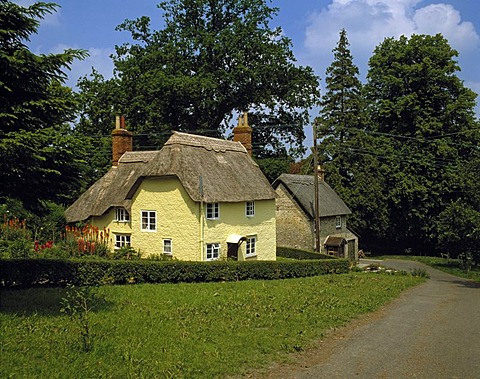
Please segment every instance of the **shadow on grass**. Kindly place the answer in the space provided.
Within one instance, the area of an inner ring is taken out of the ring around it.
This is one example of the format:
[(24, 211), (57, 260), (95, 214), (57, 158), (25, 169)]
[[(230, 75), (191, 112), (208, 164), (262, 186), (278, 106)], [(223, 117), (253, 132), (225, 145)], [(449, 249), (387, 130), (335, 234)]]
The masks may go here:
[[(57, 317), (63, 314), (60, 312), (62, 299), (66, 296), (68, 289), (64, 288), (31, 288), (29, 289), (0, 289), (0, 313), (23, 315), (27, 316), (35, 314)], [(113, 307), (113, 303), (108, 301), (101, 296), (95, 295), (93, 299), (92, 312), (98, 312), (107, 311)]]

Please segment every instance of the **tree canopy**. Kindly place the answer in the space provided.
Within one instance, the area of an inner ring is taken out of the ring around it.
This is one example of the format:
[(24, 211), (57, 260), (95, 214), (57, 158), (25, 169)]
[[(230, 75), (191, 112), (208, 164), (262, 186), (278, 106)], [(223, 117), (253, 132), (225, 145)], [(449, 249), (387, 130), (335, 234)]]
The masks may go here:
[(75, 189), (80, 187), (82, 167), (82, 145), (72, 137), (67, 122), (72, 121), (75, 113), (75, 103), (71, 90), (62, 85), (66, 77), (65, 71), (75, 59), (82, 59), (86, 53), (80, 50), (67, 50), (60, 54), (40, 55), (33, 54), (25, 44), (31, 35), (36, 33), (41, 19), (47, 14), (55, 11), (56, 7), (53, 3), (36, 3), (28, 7), (23, 7), (6, 0), (0, 0), (0, 154), (2, 158), (0, 164), (0, 199), (9, 197), (21, 199), (28, 208), (38, 208), (44, 200), (52, 200), (60, 202), (76, 193)]
[(452, 49), (444, 37), (439, 34), (434, 36), (424, 35), (415, 35), (398, 39), (388, 38), (376, 48), (370, 60), (365, 91), (368, 103), (368, 112), (371, 120), (366, 131), (375, 137), (372, 153), (376, 155), (381, 165), (380, 173), (385, 183), (384, 194), (386, 198), (389, 221), (388, 238), (398, 246), (425, 251), (437, 242), (439, 214), (450, 204), (466, 195), (460, 176), (462, 167), (478, 155), (478, 144), (480, 140), (479, 126), (474, 116), (474, 110), (476, 94), (465, 86), (456, 74), (459, 68), (455, 58), (459, 54)]
[(302, 143), (304, 138), (303, 126), (309, 122), (309, 108), (315, 105), (319, 98), (318, 81), (311, 68), (298, 66), (291, 50), (291, 42), (279, 28), (270, 28), (269, 23), (278, 10), (268, 6), (265, 0), (168, 0), (159, 3), (165, 26), (160, 30), (150, 30), (150, 19), (146, 17), (126, 21), (116, 29), (130, 32), (133, 42), (116, 47), (114, 62), (118, 83), (117, 100), (113, 107), (127, 117), (129, 126), (147, 147), (161, 146), (172, 130), (200, 133), (218, 137), (234, 126), (230, 121), (240, 112), (249, 111), (249, 120), (254, 130), (254, 154), (258, 156), (285, 155), (288, 147), (293, 154), (299, 156), (304, 150)]

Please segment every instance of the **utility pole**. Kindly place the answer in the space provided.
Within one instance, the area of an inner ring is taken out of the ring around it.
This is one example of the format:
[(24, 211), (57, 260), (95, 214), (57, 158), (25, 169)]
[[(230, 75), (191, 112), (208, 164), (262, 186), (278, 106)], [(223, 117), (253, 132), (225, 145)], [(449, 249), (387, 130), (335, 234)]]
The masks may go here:
[(314, 172), (314, 200), (315, 234), (315, 252), (320, 253), (320, 226), (319, 203), (319, 195), (318, 191), (319, 191), (318, 165), (317, 144), (317, 122), (318, 121), (314, 120), (313, 125), (313, 138)]

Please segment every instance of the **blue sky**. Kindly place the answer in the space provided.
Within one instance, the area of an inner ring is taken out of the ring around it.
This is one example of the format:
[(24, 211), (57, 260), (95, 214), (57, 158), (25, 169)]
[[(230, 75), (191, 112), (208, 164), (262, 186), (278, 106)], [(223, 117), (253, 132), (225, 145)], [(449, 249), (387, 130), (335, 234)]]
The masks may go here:
[[(398, 37), (402, 35), (442, 33), (459, 53), (458, 61), (462, 71), (458, 74), (468, 87), (480, 94), (480, 71), (476, 68), (480, 60), (480, 13), (478, 9), (478, 0), (445, 0), (441, 1), (419, 0), (274, 0), (270, 3), (281, 10), (271, 22), (271, 26), (281, 26), (285, 35), (292, 40), (293, 50), (299, 64), (312, 66), (323, 83), (326, 68), (333, 60), (332, 49), (336, 46), (341, 28), (346, 28), (354, 63), (359, 67), (362, 80), (366, 75), (368, 61), (375, 47), (386, 37)], [(144, 15), (151, 17), (153, 27), (159, 30), (162, 26), (162, 13), (157, 7), (158, 0), (56, 0), (60, 7), (55, 14), (47, 16), (42, 23), (38, 34), (32, 38), (29, 46), (35, 53), (57, 53), (69, 47), (87, 49), (91, 57), (73, 65), (67, 84), (74, 86), (78, 77), (90, 73), (92, 65), (106, 77), (112, 76), (113, 65), (109, 57), (114, 51), (114, 46), (128, 41), (129, 33), (115, 31), (115, 27), (126, 19), (135, 19)], [(34, 2), (27, 0), (16, 0), (20, 5), (27, 5)]]

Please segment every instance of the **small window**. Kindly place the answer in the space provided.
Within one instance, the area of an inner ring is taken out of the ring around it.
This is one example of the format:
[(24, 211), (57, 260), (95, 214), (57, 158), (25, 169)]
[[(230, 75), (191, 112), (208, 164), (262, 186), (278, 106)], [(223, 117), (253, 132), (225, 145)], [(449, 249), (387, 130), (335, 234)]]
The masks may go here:
[(342, 217), (340, 216), (336, 216), (336, 229), (341, 229), (342, 227)]
[(219, 203), (207, 203), (206, 214), (206, 218), (212, 220), (213, 220), (219, 219)]
[(255, 214), (255, 202), (253, 201), (247, 201), (245, 207), (245, 212), (247, 217), (253, 217)]
[(220, 244), (218, 243), (213, 243), (211, 244), (207, 244), (206, 247), (206, 260), (209, 261), (218, 259), (220, 255)]
[(126, 246), (131, 246), (131, 236), (129, 235), (116, 234), (115, 237), (115, 249), (119, 249)]
[(128, 222), (130, 221), (130, 217), (128, 211), (124, 208), (116, 208), (115, 211), (115, 221), (120, 222)]
[(246, 238), (246, 256), (251, 256), (256, 255), (256, 236), (251, 236)]
[(172, 255), (172, 240), (170, 239), (164, 239), (163, 242), (163, 254), (170, 255)]
[(156, 211), (142, 211), (141, 214), (141, 230), (144, 231), (156, 231)]

